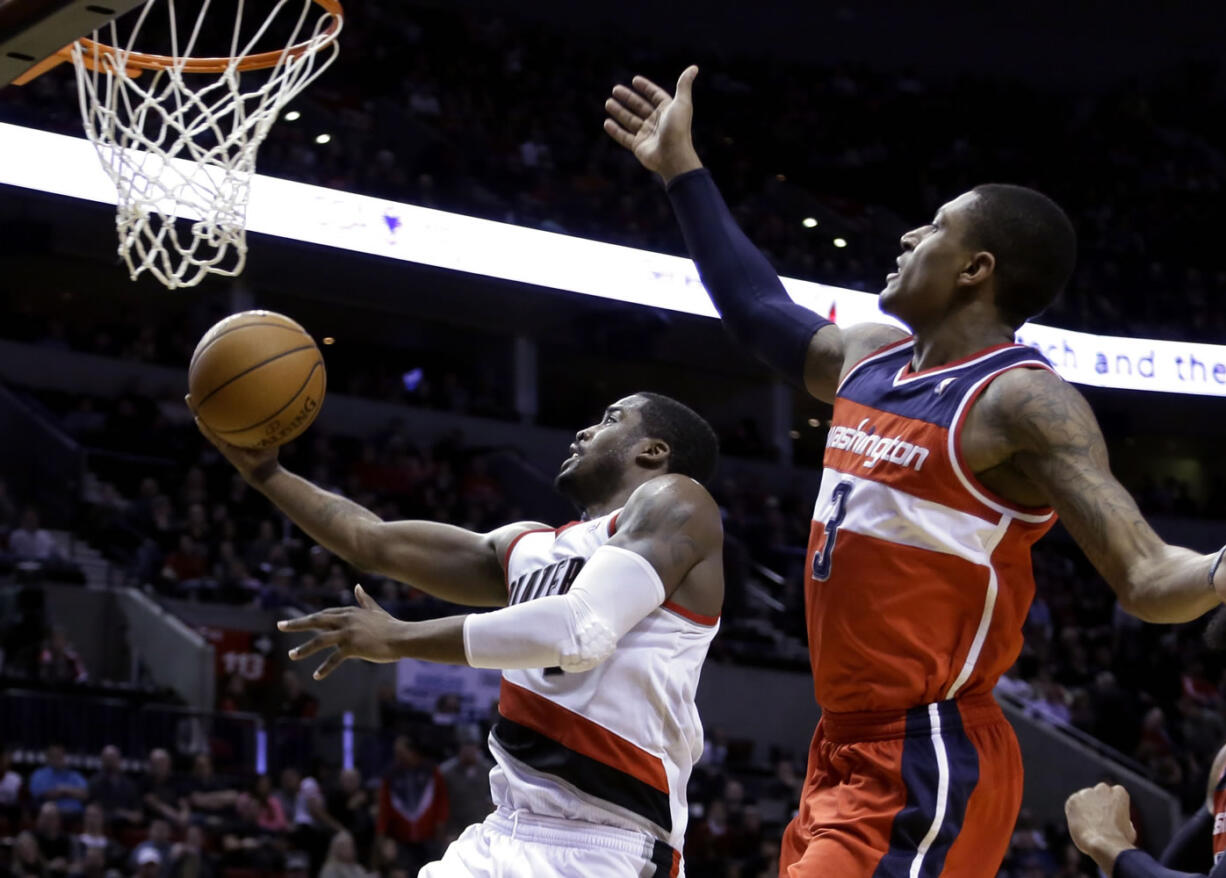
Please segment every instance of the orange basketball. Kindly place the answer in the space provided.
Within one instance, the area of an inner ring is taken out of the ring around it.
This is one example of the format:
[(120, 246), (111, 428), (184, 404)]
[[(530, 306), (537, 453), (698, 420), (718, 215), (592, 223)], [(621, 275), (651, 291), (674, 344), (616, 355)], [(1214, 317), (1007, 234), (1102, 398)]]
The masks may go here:
[(319, 347), (301, 325), (287, 317), (270, 311), (255, 310), (233, 314), (214, 325), (197, 344), (189, 369), (189, 387), (194, 410), (203, 423), (229, 443), (248, 448), (277, 447), (296, 438), (313, 422), (323, 403), (327, 374)]

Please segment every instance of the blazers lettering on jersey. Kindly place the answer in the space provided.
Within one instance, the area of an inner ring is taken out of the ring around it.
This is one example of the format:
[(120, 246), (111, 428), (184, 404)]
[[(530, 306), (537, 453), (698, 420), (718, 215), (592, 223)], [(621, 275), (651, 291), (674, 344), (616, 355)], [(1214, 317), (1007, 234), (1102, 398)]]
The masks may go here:
[(509, 602), (513, 605), (548, 595), (565, 595), (574, 581), (586, 562), (583, 558), (571, 557), (521, 575), (511, 584)]

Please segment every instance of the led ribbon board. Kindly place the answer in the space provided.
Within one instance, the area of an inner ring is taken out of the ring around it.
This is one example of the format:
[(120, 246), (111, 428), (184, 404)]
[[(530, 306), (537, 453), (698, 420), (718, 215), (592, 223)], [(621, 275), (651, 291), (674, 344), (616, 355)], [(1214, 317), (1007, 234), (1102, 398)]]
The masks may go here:
[[(248, 215), (248, 230), (310, 243), (625, 302), (710, 317), (716, 316), (692, 263), (681, 258), (420, 207), (259, 175), (253, 179)], [(1027, 323), (1017, 338), (1043, 352), (1068, 381), (1100, 387), (1226, 397), (1226, 346), (1095, 335)], [(0, 183), (114, 205), (115, 192), (88, 140), (0, 123)], [(897, 322), (878, 311), (877, 296), (785, 277), (784, 284), (795, 301), (844, 325), (868, 321)]]

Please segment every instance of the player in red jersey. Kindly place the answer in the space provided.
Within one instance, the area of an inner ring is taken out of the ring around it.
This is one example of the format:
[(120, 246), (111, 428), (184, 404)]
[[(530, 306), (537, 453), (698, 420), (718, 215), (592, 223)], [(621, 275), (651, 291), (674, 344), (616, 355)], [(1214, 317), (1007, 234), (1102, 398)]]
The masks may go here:
[(1021, 628), (1034, 591), (1029, 548), (1059, 516), (1129, 612), (1151, 622), (1183, 622), (1219, 605), (1226, 582), (1213, 557), (1165, 544), (1142, 518), (1135, 503), (1109, 471), (1105, 442), (1087, 402), (1034, 350), (1014, 343), (1015, 329), (1050, 304), (1067, 282), (1075, 261), (1075, 232), (1061, 208), (1040, 193), (1019, 186), (983, 185), (942, 206), (933, 220), (903, 235), (898, 265), (881, 294), (881, 307), (912, 330), (865, 324), (844, 330), (791, 301), (770, 265), (738, 228), (691, 143), (692, 89), (697, 67), (682, 72), (675, 97), (642, 76), (612, 91), (604, 130), (663, 180), (700, 275), (729, 332), (774, 368), (834, 408), (822, 484), (812, 521), (806, 611), (816, 696), (824, 712), (813, 739), (799, 813), (784, 833), (779, 872), (786, 877), (995, 876), (1020, 807), (1022, 771), (1016, 739), (990, 693), (1022, 646)]

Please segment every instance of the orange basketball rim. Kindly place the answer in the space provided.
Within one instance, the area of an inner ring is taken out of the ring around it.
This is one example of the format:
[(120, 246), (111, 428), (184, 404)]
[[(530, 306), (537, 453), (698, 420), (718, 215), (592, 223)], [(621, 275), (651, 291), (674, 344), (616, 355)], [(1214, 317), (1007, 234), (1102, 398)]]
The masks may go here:
[(227, 70), (250, 71), (275, 67), (287, 58), (296, 58), (305, 53), (318, 51), (335, 41), (343, 22), (343, 8), (339, 0), (312, 0), (333, 18), (325, 29), (314, 37), (282, 49), (244, 55), (237, 58), (230, 56), (177, 58), (172, 56), (127, 51), (84, 37), (64, 47), (13, 81), (14, 85), (23, 85), (62, 63), (71, 61), (74, 46), (80, 46), (83, 64), (92, 71), (102, 72), (119, 67), (119, 57), (123, 58), (126, 76), (137, 77), (144, 70), (179, 69), (187, 73), (219, 73)]

